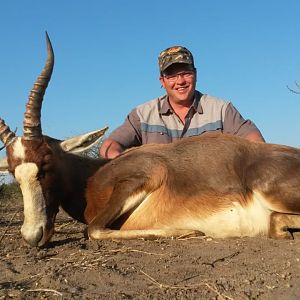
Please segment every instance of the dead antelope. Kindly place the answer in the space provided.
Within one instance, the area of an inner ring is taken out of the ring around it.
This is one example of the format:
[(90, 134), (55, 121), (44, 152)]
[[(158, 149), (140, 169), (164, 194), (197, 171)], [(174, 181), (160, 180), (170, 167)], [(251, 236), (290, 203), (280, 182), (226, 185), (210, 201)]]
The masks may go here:
[(65, 141), (61, 141), (42, 135), (40, 115), (43, 96), (51, 76), (54, 61), (53, 50), (47, 37), (48, 55), (46, 65), (30, 93), (24, 120), (24, 132), (22, 137), (17, 137), (5, 124), (3, 120), (0, 121), (0, 138), (6, 147), (7, 155), (7, 164), (2, 162), (15, 177), (21, 187), (24, 203), (24, 221), (21, 231), (23, 237), (31, 246), (42, 246), (49, 241), (53, 233), (55, 217), (60, 206), (74, 218), (87, 224), (89, 237), (93, 239), (120, 239), (180, 236), (184, 234), (202, 232), (209, 236), (222, 238), (231, 237), (265, 235), (279, 239), (292, 238), (291, 229), (300, 227), (300, 150), (291, 147), (253, 142), (233, 136), (210, 134), (180, 140), (172, 144), (158, 145), (147, 145), (129, 150), (117, 158), (109, 161), (83, 158), (70, 152), (82, 149), (82, 144), (93, 142), (104, 133), (105, 129)]

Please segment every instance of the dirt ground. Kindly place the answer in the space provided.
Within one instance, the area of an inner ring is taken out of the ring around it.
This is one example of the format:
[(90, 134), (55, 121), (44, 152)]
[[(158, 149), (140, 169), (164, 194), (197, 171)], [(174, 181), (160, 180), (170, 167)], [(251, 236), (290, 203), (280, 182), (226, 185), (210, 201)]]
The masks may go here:
[(15, 200), (0, 199), (0, 299), (300, 299), (300, 233), (295, 234), (295, 241), (277, 241), (263, 237), (220, 240), (222, 239), (200, 238), (178, 240), (166, 239), (150, 241), (139, 240), (131, 241), (102, 241), (98, 242), (86, 240), (83, 233), (86, 226), (74, 221), (63, 212), (59, 213), (56, 224), (56, 233), (46, 249), (29, 248), (23, 241), (19, 232), (23, 219), (21, 199)]

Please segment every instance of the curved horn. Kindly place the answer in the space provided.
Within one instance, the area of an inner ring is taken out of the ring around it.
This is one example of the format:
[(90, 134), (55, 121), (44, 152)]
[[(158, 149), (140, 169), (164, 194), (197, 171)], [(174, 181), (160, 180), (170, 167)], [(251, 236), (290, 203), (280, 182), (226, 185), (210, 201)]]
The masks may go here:
[(24, 117), (23, 138), (26, 140), (33, 140), (42, 137), (41, 120), (41, 110), (43, 98), (44, 95), (49, 82), (50, 81), (54, 64), (54, 56), (53, 49), (48, 35), (46, 31), (47, 50), (48, 52), (47, 60), (43, 70), (40, 75), (37, 79), (29, 95), (28, 101), (26, 105), (26, 111)]
[(6, 147), (14, 138), (15, 136), (15, 133), (11, 131), (9, 127), (5, 124), (4, 120), (0, 118), (0, 139)]

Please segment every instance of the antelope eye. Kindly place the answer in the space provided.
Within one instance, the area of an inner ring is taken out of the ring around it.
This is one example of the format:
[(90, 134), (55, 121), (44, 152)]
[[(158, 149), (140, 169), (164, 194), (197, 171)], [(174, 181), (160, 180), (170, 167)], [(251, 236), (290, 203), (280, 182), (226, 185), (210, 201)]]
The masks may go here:
[(39, 180), (45, 178), (46, 174), (46, 173), (41, 167), (37, 175), (37, 179)]

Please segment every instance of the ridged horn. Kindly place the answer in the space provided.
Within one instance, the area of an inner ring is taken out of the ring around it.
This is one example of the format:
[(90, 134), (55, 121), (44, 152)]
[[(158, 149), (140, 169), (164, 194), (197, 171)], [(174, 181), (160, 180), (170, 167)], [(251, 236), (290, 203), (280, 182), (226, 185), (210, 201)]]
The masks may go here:
[(15, 136), (15, 133), (11, 131), (9, 127), (5, 124), (4, 120), (0, 118), (0, 139), (6, 147), (11, 141), (12, 141)]
[(54, 55), (52, 46), (48, 35), (46, 31), (47, 53), (47, 60), (43, 70), (40, 75), (37, 79), (29, 95), (27, 104), (26, 105), (26, 111), (24, 115), (23, 130), (23, 139), (28, 140), (34, 140), (42, 137), (41, 118), (41, 112), (43, 97), (44, 95), (52, 74), (54, 63)]

